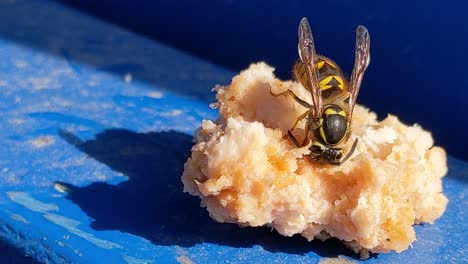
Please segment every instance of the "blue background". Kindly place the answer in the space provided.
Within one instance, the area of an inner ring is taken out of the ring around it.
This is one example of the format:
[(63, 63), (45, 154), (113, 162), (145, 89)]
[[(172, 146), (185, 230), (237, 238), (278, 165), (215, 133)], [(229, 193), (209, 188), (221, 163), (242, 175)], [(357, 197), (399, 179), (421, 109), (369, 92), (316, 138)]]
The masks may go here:
[(236, 71), (243, 69), (253, 62), (263, 60), (274, 66), (278, 75), (283, 79), (291, 78), (291, 66), (297, 58), (297, 24), (302, 16), (308, 17), (313, 31), (318, 52), (336, 60), (346, 73), (350, 74), (353, 65), (355, 27), (360, 24), (366, 25), (370, 31), (372, 58), (358, 101), (376, 111), (382, 119), (388, 113), (396, 114), (405, 122), (419, 124), (433, 132), (437, 144), (446, 147), (451, 155), (468, 160), (468, 142), (466, 138), (468, 119), (465, 108), (468, 97), (468, 54), (465, 50), (468, 46), (468, 3), (460, 0), (452, 1), (367, 1), (338, 0), (326, 1), (195, 1), (183, 0), (175, 1), (111, 0), (63, 0), (63, 2), (122, 26)]

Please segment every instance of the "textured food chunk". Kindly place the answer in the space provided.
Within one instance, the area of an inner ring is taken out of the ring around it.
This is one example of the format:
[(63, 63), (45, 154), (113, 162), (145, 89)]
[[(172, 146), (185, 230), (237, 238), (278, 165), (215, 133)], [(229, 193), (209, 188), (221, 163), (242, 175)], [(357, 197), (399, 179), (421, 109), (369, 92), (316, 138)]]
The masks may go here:
[[(234, 77), (230, 85), (215, 87), (218, 103), (214, 103), (222, 116), (215, 122), (205, 120), (196, 135), (196, 144), (192, 149), (192, 155), (186, 162), (182, 179), (185, 191), (200, 198), (212, 218), (219, 222), (237, 223), (243, 226), (271, 226), (284, 236), (291, 236), (298, 233), (308, 239), (336, 237), (344, 241), (355, 251), (366, 250), (374, 252), (404, 251), (416, 239), (413, 223), (432, 222), (443, 214), (448, 201), (442, 192), (442, 177), (447, 173), (446, 154), (442, 148), (433, 146), (433, 140), (429, 132), (416, 125), (410, 126), (401, 123), (397, 117), (390, 115), (382, 121), (378, 121), (376, 115), (360, 105), (355, 107), (352, 125), (352, 134), (347, 143), (346, 152), (356, 137), (359, 141), (356, 150), (348, 161), (339, 166), (311, 162), (306, 156), (309, 152), (308, 147), (297, 148), (287, 137), (287, 132), (293, 125), (297, 117), (307, 110), (290, 98), (270, 96), (269, 87), (276, 93), (290, 88), (300, 97), (310, 102), (310, 94), (298, 82), (277, 80), (274, 76), (272, 68), (263, 63), (258, 63)], [(297, 137), (302, 139), (303, 123), (294, 131)]]

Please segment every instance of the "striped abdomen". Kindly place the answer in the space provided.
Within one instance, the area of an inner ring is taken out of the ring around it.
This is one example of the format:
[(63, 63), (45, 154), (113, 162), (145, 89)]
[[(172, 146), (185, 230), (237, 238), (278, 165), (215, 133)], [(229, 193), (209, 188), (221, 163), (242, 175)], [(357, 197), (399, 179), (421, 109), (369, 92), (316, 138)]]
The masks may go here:
[[(342, 93), (343, 91), (347, 92), (345, 80), (338, 66), (334, 62), (327, 58), (322, 56), (318, 56), (315, 65), (318, 71), (318, 75), (319, 85), (321, 89), (322, 93), (322, 98), (326, 99)], [(296, 79), (305, 87), (309, 89), (307, 75), (306, 71), (305, 66), (299, 59), (293, 69)]]

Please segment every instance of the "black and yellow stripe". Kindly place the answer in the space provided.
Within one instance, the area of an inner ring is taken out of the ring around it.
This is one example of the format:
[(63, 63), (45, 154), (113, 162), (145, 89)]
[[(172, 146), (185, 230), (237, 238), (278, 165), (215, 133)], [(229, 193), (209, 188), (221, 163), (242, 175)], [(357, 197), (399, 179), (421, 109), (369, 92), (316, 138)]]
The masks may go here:
[[(319, 85), (322, 91), (322, 98), (326, 99), (346, 91), (346, 87), (345, 80), (339, 68), (336, 63), (329, 59), (320, 55), (317, 60), (315, 65), (318, 71), (318, 75)], [(308, 88), (308, 82), (306, 70), (305, 65), (299, 60), (294, 66), (294, 74), (296, 78), (304, 87)]]
[(326, 148), (321, 142), (317, 140), (313, 140), (310, 148), (311, 152), (311, 154), (315, 156), (319, 156), (323, 154), (325, 152)]

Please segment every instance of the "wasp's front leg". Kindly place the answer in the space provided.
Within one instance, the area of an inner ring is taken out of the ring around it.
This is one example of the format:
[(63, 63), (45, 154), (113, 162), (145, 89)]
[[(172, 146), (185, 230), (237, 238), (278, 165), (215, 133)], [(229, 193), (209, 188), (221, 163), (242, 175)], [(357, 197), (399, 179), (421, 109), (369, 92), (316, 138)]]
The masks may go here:
[(297, 147), (302, 147), (302, 146), (296, 138), (292, 133), (291, 130), (288, 130), (288, 135), (291, 140), (296, 146)]
[(306, 108), (311, 108), (311, 105), (297, 96), (293, 91), (289, 89), (280, 93), (273, 93), (270, 85), (270, 95), (275, 96), (273, 97), (278, 97), (283, 95), (284, 96), (290, 96), (297, 102), (301, 105)]

